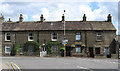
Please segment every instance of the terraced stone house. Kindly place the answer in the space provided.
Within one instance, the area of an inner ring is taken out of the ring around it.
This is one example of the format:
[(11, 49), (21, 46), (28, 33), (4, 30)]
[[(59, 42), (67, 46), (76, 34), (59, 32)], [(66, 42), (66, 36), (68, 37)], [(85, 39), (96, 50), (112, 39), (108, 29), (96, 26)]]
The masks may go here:
[[(65, 47), (66, 54), (64, 55), (68, 56), (85, 57), (111, 57), (111, 54), (115, 54), (115, 51), (114, 40), (116, 36), (116, 30), (112, 23), (112, 18), (110, 14), (106, 17), (108, 19), (104, 21), (87, 21), (87, 18), (85, 14), (84, 13), (83, 20), (79, 21), (65, 21), (65, 17), (63, 13), (63, 16), (60, 18), (63, 20), (59, 21), (46, 21), (43, 16), (43, 15), (40, 16), (40, 20), (38, 21), (24, 21), (22, 14), (20, 14), (19, 21), (13, 22), (9, 19), (8, 21), (4, 21), (4, 16), (0, 17), (0, 19), (2, 27), (2, 55), (7, 55), (11, 53), (14, 48), (14, 45), (15, 43), (20, 44), (21, 48), (24, 48), (24, 44), (28, 41), (34, 41), (40, 43), (41, 51), (46, 51), (47, 53), (47, 46), (45, 47), (42, 46), (47, 45), (48, 42), (60, 42), (61, 46), (62, 44), (62, 40), (64, 36), (68, 41), (68, 42)], [(52, 52), (56, 52), (60, 51), (61, 47), (52, 45), (51, 48)]]

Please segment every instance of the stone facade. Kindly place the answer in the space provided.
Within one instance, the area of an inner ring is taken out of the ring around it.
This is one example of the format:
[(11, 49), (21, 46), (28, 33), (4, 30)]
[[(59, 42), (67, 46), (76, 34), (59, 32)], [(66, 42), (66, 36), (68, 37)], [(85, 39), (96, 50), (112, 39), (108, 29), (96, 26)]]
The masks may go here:
[[(68, 22), (68, 23), (66, 22), (67, 24), (66, 24), (66, 28), (68, 29), (66, 31), (65, 33), (66, 33), (66, 35), (64, 35), (64, 30), (63, 29), (60, 29), (61, 27), (58, 26), (58, 27), (55, 25), (57, 27), (53, 28), (54, 26), (52, 26), (52, 23), (51, 26), (47, 26), (47, 27), (45, 27), (46, 25), (44, 24), (44, 22), (42, 21), (43, 23), (42, 24), (40, 23), (40, 24), (38, 23), (40, 25), (41, 24), (40, 28), (37, 29), (37, 28), (32, 28), (37, 25), (34, 25), (35, 23), (33, 22), (33, 24), (31, 24), (31, 22), (24, 23), (23, 21), (22, 22), (20, 21), (20, 22), (17, 22), (17, 23), (15, 22), (15, 24), (13, 24), (14, 25), (16, 26), (15, 29), (12, 29), (13, 27), (11, 27), (9, 28), (7, 27), (8, 25), (12, 25), (12, 23), (14, 23), (14, 22), (5, 22), (5, 23), (3, 23), (3, 31), (2, 31), (2, 47), (3, 49), (2, 49), (3, 55), (6, 55), (6, 53), (5, 53), (5, 46), (8, 45), (11, 47), (11, 50), (14, 50), (14, 44), (17, 43), (21, 45), (21, 47), (24, 47), (24, 45), (28, 41), (28, 34), (31, 32), (34, 34), (34, 41), (40, 43), (41, 47), (44, 43), (47, 44), (49, 42), (52, 41), (52, 33), (55, 32), (57, 33), (57, 42), (61, 42), (62, 43), (62, 39), (65, 36), (68, 39), (68, 44), (66, 45), (66, 56), (77, 56), (77, 57), (86, 57), (87, 56), (87, 57), (96, 57), (97, 58), (97, 57), (110, 57), (111, 54), (112, 54), (112, 53), (115, 50), (115, 46), (114, 46), (114, 40), (116, 36), (116, 30), (113, 25), (113, 27), (111, 21), (105, 21), (103, 22), (102, 20), (101, 22), (95, 22), (95, 21), (94, 22), (91, 22), (91, 23), (96, 23), (96, 24), (90, 24), (90, 26), (89, 27), (87, 26), (90, 23), (89, 21), (86, 21), (86, 18), (84, 18), (85, 20), (80, 22), (75, 22), (79, 24), (80, 23), (81, 24), (82, 23), (83, 24), (83, 27), (80, 26), (80, 27), (78, 27), (79, 25), (76, 24), (76, 25), (73, 25), (74, 23), (73, 21), (72, 24), (71, 24), (71, 22)], [(5, 41), (5, 33), (10, 32), (11, 33), (11, 40), (10, 41)], [(100, 32), (102, 35), (101, 35), (102, 36), (102, 40), (100, 41), (97, 40), (97, 33), (99, 33)], [(80, 40), (76, 40), (76, 33), (80, 33), (80, 38), (81, 38)], [(111, 49), (109, 50), (110, 53), (108, 54), (107, 55), (105, 54), (105, 49), (107, 47), (108, 49)], [(102, 26), (101, 23), (103, 23), (104, 26), (104, 22), (106, 24), (106, 27), (105, 26), (102, 27), (103, 29), (99, 28), (100, 27)], [(80, 49), (78, 49), (79, 50), (81, 51), (79, 53), (77, 53), (77, 46), (79, 46), (80, 47)], [(26, 25), (27, 24), (28, 26), (25, 27), (25, 26), (22, 27), (22, 25)], [(96, 25), (98, 23), (99, 23), (98, 26), (95, 27), (94, 25)], [(67, 26), (67, 25), (73, 25), (71, 28), (70, 26)], [(77, 27), (76, 29), (73, 28), (72, 27)], [(93, 27), (91, 30), (89, 27)], [(60, 26), (61, 26), (61, 24), (64, 24), (61, 22)], [(44, 29), (40, 29), (40, 28), (44, 28)], [(109, 18), (109, 20), (112, 20)], [(108, 25), (108, 28), (107, 28), (107, 25)], [(31, 27), (28, 27), (28, 26), (31, 26)], [(51, 23), (52, 21), (49, 22)], [(57, 22), (55, 22), (56, 24)], [(58, 24), (60, 23), (58, 22)], [(29, 23), (30, 25), (28, 25)], [(85, 26), (85, 24), (87, 25)], [(18, 27), (17, 25), (19, 25)], [(31, 25), (33, 25), (33, 27)], [(44, 27), (43, 25), (45, 25)], [(100, 24), (101, 26), (99, 26)], [(43, 27), (41, 27), (42, 25)], [(5, 27), (7, 27), (6, 29)], [(27, 29), (26, 27), (28, 27)], [(74, 46), (73, 48), (72, 46)], [(59, 52), (60, 50), (58, 50)]]
[[(97, 41), (96, 38), (96, 36), (97, 38), (96, 33), (100, 31), (66, 31), (66, 38), (68, 39), (68, 43), (69, 43), (67, 46), (71, 47), (72, 43), (74, 45), (83, 45), (87, 44), (86, 49), (87, 47), (87, 52), (89, 52), (89, 47), (93, 47), (93, 52), (94, 56), (99, 56), (95, 54), (95, 48), (100, 47), (100, 55), (102, 55), (103, 57), (104, 53), (104, 47), (114, 48), (113, 46), (109, 46), (113, 43), (112, 42), (116, 35), (116, 32), (114, 31), (105, 31), (101, 32), (103, 33), (103, 38), (102, 36), (103, 40), (101, 41)], [(19, 43), (22, 47), (28, 40), (28, 34), (29, 32), (33, 32), (34, 34), (34, 41), (38, 42), (42, 45), (44, 42), (45, 41), (46, 43), (51, 41), (51, 33), (53, 32), (57, 32), (58, 34), (58, 42), (61, 42), (62, 38), (64, 35), (63, 36), (63, 31), (37, 31), (39, 32), (35, 31), (26, 31), (28, 32), (22, 31), (24, 32), (20, 31), (22, 32), (11, 32), (11, 41), (5, 41), (5, 32), (1, 33), (3, 34), (2, 38), (3, 38), (2, 42), (3, 40), (3, 54), (4, 52), (5, 48), (4, 50), (5, 45), (10, 45), (12, 48), (14, 44), (17, 43)], [(75, 33), (77, 32), (81, 32), (81, 40), (79, 41), (76, 40), (76, 35)], [(73, 56), (77, 55), (76, 50), (74, 47), (71, 51), (72, 51), (71, 56)], [(80, 54), (83, 55), (85, 54), (84, 50), (82, 53), (79, 53), (80, 56)], [(85, 40), (85, 34), (86, 36), (86, 43)], [(113, 51), (112, 49), (111, 51)]]

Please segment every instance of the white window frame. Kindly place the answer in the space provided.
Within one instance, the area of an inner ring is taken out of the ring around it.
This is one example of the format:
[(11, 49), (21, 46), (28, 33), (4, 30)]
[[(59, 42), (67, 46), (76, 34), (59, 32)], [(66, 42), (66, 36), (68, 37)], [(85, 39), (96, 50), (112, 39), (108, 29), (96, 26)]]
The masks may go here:
[[(81, 32), (76, 32), (76, 36), (76, 40), (82, 40), (81, 39)], [(77, 37), (78, 35), (79, 37), (79, 39)]]
[[(53, 33), (51, 35), (51, 40), (54, 41), (58, 41), (58, 37), (58, 33), (54, 32)], [(54, 33), (57, 34), (57, 36), (56, 34), (57, 39), (53, 39), (54, 35), (53, 36)]]
[[(6, 54), (10, 54), (11, 52), (11, 46), (7, 46), (9, 45), (5, 46), (5, 52)], [(7, 52), (6, 48), (10, 48), (10, 52)]]
[[(102, 32), (98, 32), (97, 33), (97, 41), (103, 41), (102, 40), (103, 36)], [(98, 37), (102, 37), (101, 40), (98, 39)], [(101, 35), (98, 34), (100, 33)]]
[[(110, 48), (108, 47), (104, 47), (104, 53), (105, 55), (109, 55), (110, 53)], [(107, 50), (107, 54), (106, 52)], [(107, 49), (106, 50), (106, 48), (107, 48)]]
[[(5, 33), (5, 41), (11, 41), (11, 33), (10, 32), (6, 32), (8, 33)], [(10, 40), (7, 39), (7, 36), (10, 36)], [(6, 35), (9, 33), (10, 35)]]
[[(76, 53), (82, 53), (81, 49), (82, 51), (82, 49), (80, 45), (79, 46), (78, 48), (76, 44)], [(78, 50), (77, 51), (77, 49), (78, 49)]]
[[(31, 32), (29, 33), (28, 34), (28, 41), (33, 41), (34, 41), (34, 35), (33, 32)], [(33, 39), (31, 40), (30, 37), (33, 37)], [(32, 33), (33, 36), (30, 36), (31, 33)]]

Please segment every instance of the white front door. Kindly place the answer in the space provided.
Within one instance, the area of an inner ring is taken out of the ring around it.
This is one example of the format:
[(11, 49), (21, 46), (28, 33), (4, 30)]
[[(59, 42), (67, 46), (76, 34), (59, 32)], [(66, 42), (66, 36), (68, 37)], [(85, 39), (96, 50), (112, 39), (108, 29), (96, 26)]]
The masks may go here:
[(109, 55), (110, 53), (110, 48), (109, 47), (105, 47), (104, 49), (104, 53), (105, 55)]
[(40, 53), (40, 57), (43, 57), (47, 55), (46, 47), (42, 47), (42, 51)]

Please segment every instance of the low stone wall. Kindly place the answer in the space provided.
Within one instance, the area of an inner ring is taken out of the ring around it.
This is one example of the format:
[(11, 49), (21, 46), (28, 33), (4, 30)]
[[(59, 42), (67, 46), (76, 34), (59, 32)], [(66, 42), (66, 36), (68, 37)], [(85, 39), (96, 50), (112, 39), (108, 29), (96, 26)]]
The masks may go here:
[(94, 55), (94, 58), (99, 58), (97, 59), (104, 58), (108, 58), (104, 55), (100, 54), (98, 55)]
[(118, 55), (116, 54), (111, 54), (111, 58), (116, 59), (118, 59)]

